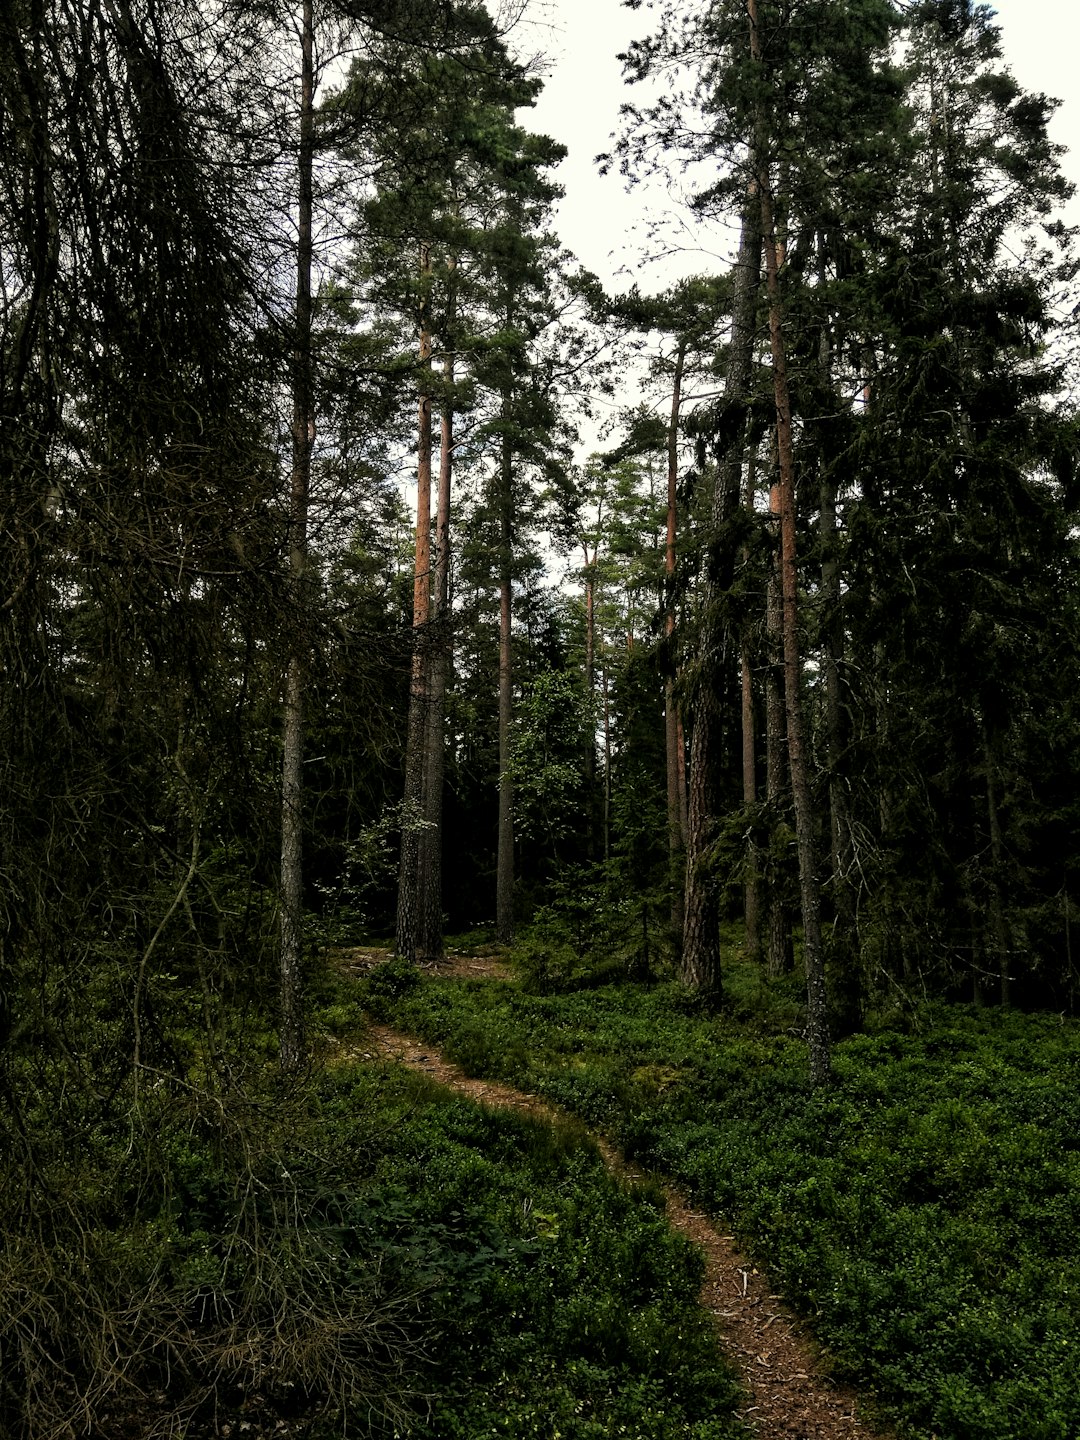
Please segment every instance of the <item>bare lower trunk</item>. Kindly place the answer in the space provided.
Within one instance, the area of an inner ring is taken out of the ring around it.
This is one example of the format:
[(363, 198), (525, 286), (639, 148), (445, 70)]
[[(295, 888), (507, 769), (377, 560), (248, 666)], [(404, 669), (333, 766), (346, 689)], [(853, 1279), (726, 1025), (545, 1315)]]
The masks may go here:
[(1004, 1007), (1010, 1004), (1009, 941), (1002, 892), (1002, 879), (1004, 864), (1004, 845), (994, 776), (995, 772), (994, 750), (984, 725), (983, 752), (986, 776), (986, 796), (991, 858), (989, 889), (989, 926), (992, 957), (998, 981), (1000, 1003)]
[[(717, 470), (710, 518), (711, 534), (703, 591), (699, 648), (700, 679), (694, 700), (686, 842), (686, 890), (680, 979), (690, 987), (715, 996), (720, 993), (719, 911), (714, 878), (707, 873), (707, 856), (715, 831), (723, 727), (720, 713), (721, 661), (729, 637), (719, 614), (719, 597), (731, 583), (735, 559), (728, 539), (729, 523), (741, 499), (741, 468), (745, 445), (741, 427), (739, 436), (729, 447)], [(735, 277), (727, 386), (730, 403), (744, 402), (749, 392), (760, 247), (749, 203), (743, 219)]]
[[(396, 933), (396, 953), (414, 963), (417, 959), (420, 922), (419, 873), (422, 831), (425, 825), (425, 750), (428, 731), (430, 619), (431, 603), (431, 509), (432, 411), (430, 385), (432, 343), (426, 298), (421, 307), (419, 351), (420, 395), (418, 405), (418, 487), (413, 596), (413, 642), (406, 752)], [(431, 270), (430, 245), (423, 244), (420, 253), (421, 274), (426, 277)]]
[(677, 733), (676, 756), (678, 772), (677, 778), (680, 812), (680, 826), (683, 838), (683, 848), (685, 852), (686, 837), (688, 829), (688, 797), (685, 732), (682, 717), (676, 704), (676, 725)]
[(821, 491), (820, 537), (822, 553), (822, 599), (824, 607), (823, 643), (823, 669), (829, 790), (831, 873), (830, 887), (834, 910), (832, 956), (836, 974), (843, 991), (843, 1005), (851, 1024), (857, 1023), (862, 1008), (861, 981), (855, 932), (855, 911), (851, 883), (851, 838), (842, 765), (844, 748), (841, 673), (843, 642), (836, 517), (837, 499), (835, 482), (827, 472), (823, 477)]
[[(437, 962), (443, 954), (442, 833), (443, 790), (445, 763), (444, 715), (451, 642), (451, 616), (449, 608), (450, 512), (453, 439), (453, 414), (448, 400), (444, 400), (440, 425), (440, 463), (436, 508), (434, 578), (431, 619), (430, 667), (424, 745), (424, 826), (421, 832), (418, 871), (418, 958), (425, 962)], [(448, 353), (443, 366), (448, 389), (454, 379), (454, 358)]]
[(602, 829), (603, 855), (605, 862), (610, 860), (612, 783), (611, 768), (611, 727), (608, 676), (606, 661), (602, 659), (601, 674), (602, 702), (602, 727), (604, 764)]
[[(743, 801), (751, 815), (757, 799), (757, 755), (753, 675), (753, 640), (751, 623), (748, 616), (742, 627), (740, 651), (742, 767)], [(747, 840), (744, 906), (745, 945), (748, 958), (756, 962), (760, 959), (761, 948), (760, 922), (761, 910), (761, 885), (759, 848), (752, 829)], [(756, 455), (752, 449), (747, 455), (745, 488), (743, 502), (747, 512), (753, 515), (756, 489)], [(743, 563), (749, 563), (748, 553), (744, 548)]]
[(712, 877), (705, 872), (704, 838), (711, 834), (718, 805), (715, 769), (711, 759), (719, 745), (721, 719), (715, 695), (710, 692), (700, 697), (695, 707), (691, 736), (688, 802), (688, 844), (683, 939), (678, 976), (684, 985), (701, 994), (718, 1000), (722, 994), (722, 976), (719, 953), (719, 917), (717, 887)]
[(669, 871), (672, 888), (671, 926), (673, 934), (681, 940), (684, 926), (684, 890), (687, 808), (683, 787), (684, 764), (680, 752), (682, 741), (681, 727), (675, 699), (675, 610), (674, 587), (676, 563), (678, 439), (682, 383), (687, 347), (687, 339), (681, 338), (678, 345), (674, 371), (671, 412), (668, 433), (667, 514), (665, 562), (666, 599), (665, 632), (667, 641), (668, 671), (665, 686), (665, 730)]
[(295, 655), (289, 660), (285, 690), (282, 788), (282, 819), (280, 949), (280, 1019), (279, 1042), (280, 1064), (285, 1071), (293, 1071), (303, 1062), (305, 1048), (302, 994), (303, 930), (302, 926), (303, 872), (302, 863), (303, 793), (302, 782), (304, 714), (303, 695), (305, 678), (302, 660)]
[(684, 920), (685, 842), (688, 819), (687, 805), (684, 790), (685, 763), (680, 752), (683, 745), (682, 727), (678, 716), (674, 677), (668, 676), (665, 683), (665, 736), (667, 780), (669, 873), (672, 890), (672, 898), (670, 919), (672, 932), (681, 941)]
[(302, 993), (303, 904), (303, 752), (306, 676), (303, 624), (308, 580), (307, 525), (314, 423), (311, 366), (311, 297), (314, 115), (313, 0), (303, 0), (299, 169), (297, 278), (295, 309), (295, 342), (292, 383), (292, 472), (290, 492), (290, 542), (289, 577), (295, 628), (287, 666), (283, 722), (282, 837), (280, 876), (280, 1063), (284, 1071), (293, 1071), (301, 1065), (305, 1052)]
[[(740, 656), (743, 802), (749, 813), (757, 799), (756, 758), (752, 665), (749, 647), (744, 641)], [(744, 913), (745, 945), (747, 956), (756, 961), (760, 955), (760, 879), (757, 846), (752, 836), (747, 842), (746, 868), (747, 872), (744, 884)]]
[(499, 682), (499, 713), (498, 717), (499, 781), (496, 922), (497, 939), (506, 945), (513, 940), (514, 849), (513, 787), (510, 769), (510, 754), (512, 711), (512, 592), (511, 550), (512, 454), (509, 438), (504, 438), (501, 464)]
[(585, 802), (586, 854), (590, 862), (596, 859), (595, 806), (596, 772), (595, 721), (595, 571), (597, 552), (595, 545), (590, 559), (587, 543), (583, 542), (585, 569), (585, 686), (588, 729), (585, 757)]
[[(794, 464), (790, 407), (776, 237), (769, 170), (763, 135), (755, 136), (757, 181), (761, 208), (761, 224), (769, 302), (769, 318), (779, 469), (782, 618), (786, 714), (788, 730), (788, 755), (796, 823), (807, 996), (807, 1034), (811, 1084), (822, 1085), (831, 1077), (831, 1062), (820, 916), (820, 906), (808, 771), (803, 730), (801, 664), (798, 645), (798, 599), (797, 590)], [(751, 46), (755, 61), (762, 59), (756, 0), (746, 0), (751, 26)]]
[[(766, 634), (767, 640), (766, 693), (766, 789), (772, 828), (767, 869), (767, 973), (773, 979), (792, 969), (793, 955), (790, 914), (785, 895), (785, 859), (778, 851), (776, 839), (781, 808), (788, 791), (781, 626), (781, 603), (778, 552), (772, 557), (767, 588)], [(769, 500), (778, 520), (778, 498), (774, 487)]]

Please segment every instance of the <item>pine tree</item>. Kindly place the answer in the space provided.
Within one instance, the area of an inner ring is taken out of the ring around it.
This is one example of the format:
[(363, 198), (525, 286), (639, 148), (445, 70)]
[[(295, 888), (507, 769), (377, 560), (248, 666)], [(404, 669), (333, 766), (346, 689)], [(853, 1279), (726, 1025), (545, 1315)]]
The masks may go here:
[[(785, 316), (801, 300), (802, 278), (823, 234), (849, 209), (865, 224), (866, 196), (859, 199), (849, 177), (893, 136), (884, 121), (895, 101), (896, 85), (885, 55), (894, 15), (887, 4), (864, 6), (809, 5), (796, 12), (769, 3), (743, 8), (717, 2), (685, 20), (666, 10), (660, 31), (631, 50), (627, 64), (632, 77), (667, 69), (691, 72), (693, 94), (679, 102), (668, 96), (649, 112), (631, 112), (631, 127), (622, 144), (623, 165), (639, 164), (655, 140), (682, 135), (694, 156), (719, 156), (725, 165), (719, 181), (696, 198), (703, 210), (744, 205), (749, 188), (750, 254), (763, 247), (770, 317), (771, 387), (776, 419), (788, 761), (796, 809), (810, 1024), (812, 1074), (817, 1082), (828, 1076), (828, 1050), (811, 769), (803, 731), (802, 663), (798, 650), (799, 575), (796, 566), (795, 470), (801, 374), (790, 371), (790, 356), (800, 357), (804, 333), (797, 310), (794, 321)], [(714, 921), (701, 928), (704, 955), (713, 950)], [(699, 809), (707, 817), (716, 803), (711, 796)], [(731, 399), (738, 402), (746, 392), (733, 385)], [(697, 110), (697, 131), (686, 116)], [(730, 588), (730, 577), (721, 577), (721, 590)]]
[[(301, 23), (298, 171), (298, 231), (292, 374), (292, 460), (289, 507), (289, 576), (294, 612), (302, 618), (306, 609), (304, 590), (308, 582), (308, 514), (315, 424), (311, 345), (312, 336), (313, 192), (315, 75), (314, 68), (314, 14), (312, 0), (304, 0)], [(283, 723), (280, 985), (280, 1057), (283, 1070), (294, 1071), (301, 1065), (305, 1049), (301, 981), (303, 921), (303, 749), (305, 718), (304, 639), (301, 631), (291, 646), (286, 665)]]
[[(1044, 822), (1038, 811), (1009, 803), (1032, 784), (1022, 735), (1036, 709), (1058, 710), (1057, 684), (1036, 666), (1018, 662), (1021, 649), (1037, 656), (1042, 648), (1031, 601), (1054, 590), (1073, 564), (1061, 494), (1053, 478), (1072, 442), (1072, 425), (1053, 399), (1062, 372), (1052, 352), (1054, 286), (1075, 274), (1065, 232), (1050, 224), (1041, 243), (1033, 238), (1067, 192), (1045, 131), (1052, 103), (1024, 93), (1000, 67), (998, 33), (988, 13), (978, 7), (925, 5), (912, 12), (908, 54), (912, 128), (911, 165), (894, 238), (874, 276), (865, 360), (864, 414), (855, 452), (865, 481), (848, 512), (852, 644), (875, 661), (852, 696), (860, 832), (873, 838), (874, 891), (863, 916), (884, 967), (902, 985), (931, 974), (981, 996), (1007, 997), (1022, 949), (1024, 893), (1037, 910), (1057, 883), (1032, 881), (1023, 860)], [(1009, 234), (1027, 231), (1029, 239), (1018, 247)]]

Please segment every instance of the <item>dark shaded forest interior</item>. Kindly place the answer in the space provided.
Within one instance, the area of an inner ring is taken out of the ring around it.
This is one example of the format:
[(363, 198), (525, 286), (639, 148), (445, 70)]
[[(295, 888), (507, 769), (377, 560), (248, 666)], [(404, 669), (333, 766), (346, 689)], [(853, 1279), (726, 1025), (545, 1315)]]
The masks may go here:
[[(512, 0), (2, 0), (0, 16), (0, 1434), (18, 1440), (240, 1434), (733, 1440), (752, 1424), (696, 1304), (699, 1262), (664, 1225), (662, 1192), (610, 1178), (585, 1138), (474, 1110), (363, 1054), (365, 1012), (447, 1046), (463, 1068), (542, 1092), (678, 1183), (743, 1238), (880, 1414), (911, 1440), (1074, 1440), (1080, 1425), (1080, 1277), (1064, 1243), (1080, 1224), (1080, 976), (1073, 953), (1080, 875), (1080, 431), (1073, 393), (1079, 264), (1048, 96), (1026, 93), (1007, 70), (992, 9), (962, 0), (657, 0), (622, 60), (628, 90), (603, 167), (626, 177), (676, 176), (686, 225), (729, 224), (730, 262), (656, 292), (607, 290), (554, 233), (562, 145), (528, 127), (544, 69)], [(510, 970), (485, 986), (444, 973), (447, 952), (503, 956)], [(343, 979), (341, 955), (375, 944), (387, 963)]]

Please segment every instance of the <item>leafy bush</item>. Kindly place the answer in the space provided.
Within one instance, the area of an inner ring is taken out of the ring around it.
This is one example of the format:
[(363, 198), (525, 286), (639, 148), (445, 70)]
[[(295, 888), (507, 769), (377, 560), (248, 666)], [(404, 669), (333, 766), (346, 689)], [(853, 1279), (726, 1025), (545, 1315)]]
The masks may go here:
[(660, 892), (639, 893), (630, 889), (618, 865), (599, 865), (584, 879), (579, 868), (551, 889), (551, 899), (535, 909), (514, 950), (514, 959), (528, 989), (540, 994), (559, 993), (611, 983), (623, 977), (645, 979), (664, 970), (671, 958), (670, 938), (663, 922), (665, 899)]

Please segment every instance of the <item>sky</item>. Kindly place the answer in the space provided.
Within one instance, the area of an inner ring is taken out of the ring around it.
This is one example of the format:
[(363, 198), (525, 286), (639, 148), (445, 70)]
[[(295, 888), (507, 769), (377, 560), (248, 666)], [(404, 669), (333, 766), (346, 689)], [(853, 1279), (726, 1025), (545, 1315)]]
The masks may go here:
[[(586, 267), (620, 290), (636, 280), (644, 291), (662, 289), (682, 275), (707, 271), (725, 263), (734, 238), (718, 232), (709, 234), (679, 218), (668, 231), (672, 251), (661, 264), (642, 261), (648, 217), (676, 208), (660, 185), (639, 187), (628, 194), (619, 174), (600, 177), (592, 157), (609, 149), (621, 102), (638, 96), (639, 87), (625, 87), (616, 55), (631, 39), (648, 33), (657, 13), (647, 3), (632, 13), (615, 0), (531, 0), (526, 49), (545, 52), (554, 61), (537, 106), (526, 121), (530, 129), (549, 134), (567, 146), (570, 154), (557, 173), (566, 191), (555, 225), (562, 241)], [(995, 5), (1007, 63), (1022, 86), (1063, 100), (1052, 126), (1052, 139), (1071, 148), (1063, 163), (1064, 172), (1080, 186), (1080, 76), (1075, 59), (1080, 38), (1080, 4), (1075, 0), (998, 0)], [(1068, 217), (1080, 224), (1080, 201), (1073, 200)]]

